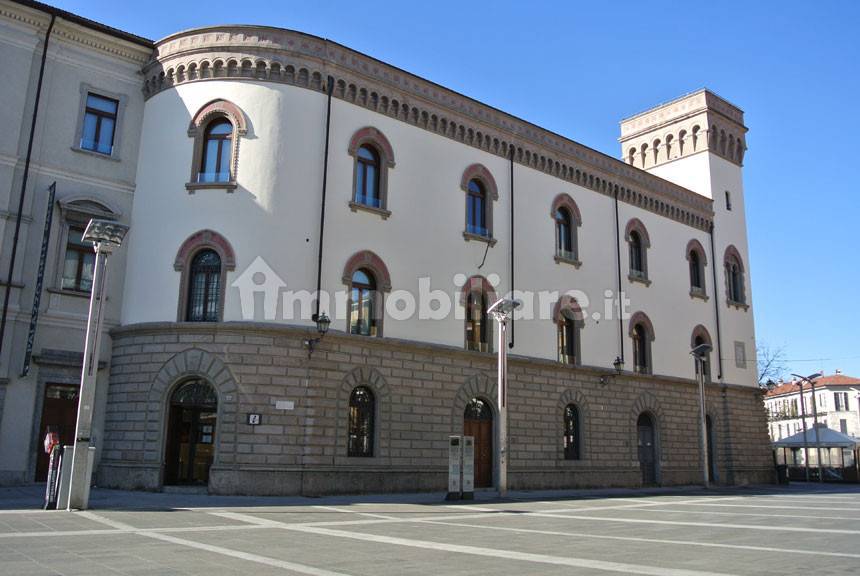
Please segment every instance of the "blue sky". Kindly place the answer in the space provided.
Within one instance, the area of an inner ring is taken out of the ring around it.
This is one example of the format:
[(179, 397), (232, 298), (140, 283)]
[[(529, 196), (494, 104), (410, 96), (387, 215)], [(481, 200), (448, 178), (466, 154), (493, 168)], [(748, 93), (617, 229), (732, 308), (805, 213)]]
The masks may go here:
[(504, 2), (277, 2), (255, 0), (118, 3), (114, 0), (52, 0), (56, 6), (154, 40), (183, 29), (212, 24), (243, 23), (286, 27), (329, 38), (617, 157), (620, 119), (704, 86), (744, 109), (749, 130), (744, 172), (757, 340), (784, 349), (790, 371), (802, 373), (837, 370), (860, 377), (860, 313), (854, 300), (860, 293), (860, 261), (848, 242), (857, 237), (856, 220), (860, 214), (860, 151), (858, 147), (860, 84), (860, 3), (850, 1), (798, 2)]

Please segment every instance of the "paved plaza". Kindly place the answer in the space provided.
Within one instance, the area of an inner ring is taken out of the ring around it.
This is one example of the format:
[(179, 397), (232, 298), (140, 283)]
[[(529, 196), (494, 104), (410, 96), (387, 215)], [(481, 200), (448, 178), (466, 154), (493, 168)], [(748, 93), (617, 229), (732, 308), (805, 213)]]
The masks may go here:
[(213, 497), (203, 495), (138, 493), (94, 490), (91, 512), (41, 512), (37, 488), (0, 489), (0, 574), (12, 576), (187, 575), (259, 575), (370, 576), (422, 574), (483, 575), (640, 574), (666, 576), (699, 576), (725, 574), (831, 575), (860, 574), (860, 486), (794, 485), (789, 487), (703, 491), (697, 489), (558, 493), (515, 493), (503, 502), (486, 493), (471, 503), (447, 504), (437, 495), (416, 495), (317, 499)]

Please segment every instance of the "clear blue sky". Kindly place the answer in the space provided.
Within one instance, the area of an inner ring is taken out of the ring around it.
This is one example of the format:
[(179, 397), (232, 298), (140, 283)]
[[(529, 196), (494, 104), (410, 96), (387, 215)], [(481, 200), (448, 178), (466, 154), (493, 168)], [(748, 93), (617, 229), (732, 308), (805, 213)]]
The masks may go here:
[(357, 2), (232, 0), (120, 2), (113, 0), (52, 0), (56, 6), (142, 36), (157, 39), (182, 29), (213, 24), (261, 24), (290, 28), (329, 38), (617, 157), (619, 119), (705, 86), (742, 108), (750, 130), (744, 171), (757, 339), (774, 347), (784, 346), (789, 370), (805, 374), (821, 369), (860, 376), (860, 314), (855, 300), (860, 294), (860, 258), (848, 243), (857, 238), (857, 219), (860, 214), (860, 112), (860, 3), (852, 1), (800, 2), (499, 2)]

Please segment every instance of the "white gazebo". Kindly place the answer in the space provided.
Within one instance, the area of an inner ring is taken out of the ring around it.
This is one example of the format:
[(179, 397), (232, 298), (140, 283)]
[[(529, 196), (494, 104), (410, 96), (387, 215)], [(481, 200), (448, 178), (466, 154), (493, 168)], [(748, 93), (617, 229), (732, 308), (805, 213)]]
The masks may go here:
[[(809, 468), (817, 474), (819, 469), (824, 469), (824, 479), (831, 481), (846, 481), (857, 482), (860, 477), (858, 469), (858, 460), (860, 448), (860, 439), (842, 433), (819, 424), (815, 429), (797, 433), (773, 443), (777, 465), (787, 465), (790, 479), (799, 480), (805, 479), (806, 453), (809, 457)], [(818, 448), (820, 448), (821, 463), (818, 458)]]

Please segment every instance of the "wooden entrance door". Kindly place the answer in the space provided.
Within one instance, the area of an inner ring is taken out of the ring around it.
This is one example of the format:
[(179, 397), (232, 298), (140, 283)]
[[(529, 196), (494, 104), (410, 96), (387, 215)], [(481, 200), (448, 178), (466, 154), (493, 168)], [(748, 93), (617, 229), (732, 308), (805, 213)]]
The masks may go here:
[(487, 402), (476, 398), (471, 401), (467, 406), (464, 413), (464, 435), (474, 437), (474, 487), (491, 487), (493, 483), (493, 420), (492, 411)]
[(49, 460), (49, 455), (44, 452), (43, 442), (48, 430), (59, 433), (60, 445), (74, 445), (79, 393), (78, 385), (52, 384), (48, 383), (45, 388), (39, 435), (37, 439), (37, 455), (35, 477), (36, 482), (46, 482)]
[(180, 385), (172, 396), (168, 417), (165, 468), (165, 484), (179, 484), (202, 485), (208, 484), (209, 470), (214, 458), (215, 437), (217, 418), (217, 399), (211, 386), (203, 380), (195, 379)]
[(639, 416), (637, 424), (638, 434), (638, 454), (640, 465), (643, 485), (653, 485), (657, 483), (656, 470), (656, 454), (654, 425), (650, 416), (644, 413)]

